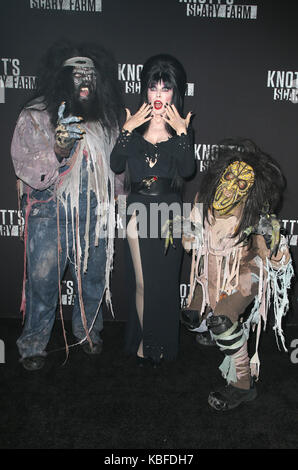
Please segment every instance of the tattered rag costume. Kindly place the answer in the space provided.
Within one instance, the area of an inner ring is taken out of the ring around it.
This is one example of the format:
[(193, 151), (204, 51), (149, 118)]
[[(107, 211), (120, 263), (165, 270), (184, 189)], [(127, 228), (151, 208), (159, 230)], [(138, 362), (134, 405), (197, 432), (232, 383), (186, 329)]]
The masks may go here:
[(172, 137), (168, 140), (155, 145), (147, 141), (140, 133), (134, 131), (130, 134), (121, 132), (111, 156), (111, 167), (117, 173), (123, 172), (128, 165), (131, 184), (131, 190), (127, 198), (127, 223), (128, 261), (126, 275), (128, 282), (129, 314), (126, 331), (126, 349), (128, 353), (136, 354), (140, 343), (143, 342), (143, 356), (157, 362), (162, 358), (167, 360), (174, 359), (178, 351), (180, 304), (179, 299), (179, 278), (182, 256), (181, 236), (175, 239), (175, 248), (170, 248), (165, 255), (164, 250), (165, 239), (161, 237), (161, 222), (154, 222), (152, 218), (154, 208), (163, 207), (176, 210), (181, 214), (181, 197), (172, 184), (177, 171), (181, 177), (190, 176), (194, 170), (194, 159), (191, 134)]
[(25, 269), (23, 290), (22, 309), (25, 316), (25, 324), (22, 334), (17, 343), (22, 358), (46, 355), (45, 349), (49, 341), (60, 291), (60, 308), (61, 304), (60, 282), (68, 265), (74, 281), (76, 294), (72, 320), (74, 336), (80, 341), (90, 340), (95, 344), (101, 342), (100, 333), (102, 326), (101, 304), (105, 290), (109, 299), (109, 277), (113, 253), (114, 204), (114, 178), (109, 165), (109, 156), (116, 137), (109, 139), (99, 122), (91, 122), (80, 124), (86, 133), (83, 138), (75, 144), (68, 158), (64, 158), (59, 162), (54, 151), (55, 138), (49, 115), (38, 99), (23, 110), (20, 115), (14, 133), (11, 150), (15, 171), (19, 181), (22, 208), (25, 219)]
[[(190, 285), (189, 308), (192, 298), (198, 299), (198, 308), (201, 319), (205, 320), (212, 338), (224, 355), (224, 360), (220, 367), (223, 376), (227, 381), (227, 386), (209, 394), (208, 404), (217, 411), (226, 411), (237, 407), (242, 403), (254, 400), (257, 395), (255, 381), (258, 377), (260, 366), (258, 347), (262, 325), (266, 326), (268, 313), (272, 300), (275, 320), (274, 331), (285, 349), (285, 341), (282, 329), (282, 320), (288, 309), (289, 303), (287, 294), (293, 274), (292, 262), (285, 237), (280, 232), (280, 224), (274, 212), (279, 205), (284, 187), (284, 180), (281, 170), (276, 162), (249, 140), (229, 140), (219, 148), (219, 155), (207, 170), (196, 198), (205, 204), (195, 204), (191, 214), (191, 220), (194, 228), (193, 237), (189, 239), (193, 249)], [(256, 344), (256, 352), (249, 361), (247, 342), (251, 328), (257, 327)]]
[[(196, 288), (200, 290), (202, 317), (209, 310), (213, 312), (213, 316), (222, 315), (230, 319), (233, 326), (221, 336), (214, 336), (220, 349), (225, 355), (225, 359), (220, 368), (224, 377), (228, 382), (240, 388), (246, 389), (250, 388), (250, 379), (251, 375), (258, 377), (260, 364), (257, 350), (250, 362), (247, 351), (247, 341), (251, 326), (257, 326), (257, 345), (262, 325), (266, 326), (267, 315), (272, 295), (274, 300), (275, 329), (284, 344), (281, 322), (288, 309), (287, 290), (290, 286), (293, 270), (286, 241), (283, 235), (278, 253), (269, 260), (269, 250), (266, 246), (264, 239), (261, 235), (253, 235), (250, 245), (239, 243), (233, 236), (238, 225), (241, 207), (237, 207), (230, 215), (214, 217), (209, 213), (209, 222), (205, 220), (202, 241), (193, 251), (193, 256), (191, 272), (189, 304)], [(238, 322), (240, 316), (253, 301), (253, 307), (248, 319), (242, 324)], [(202, 223), (202, 214), (197, 206), (193, 211), (192, 216), (196, 223)]]

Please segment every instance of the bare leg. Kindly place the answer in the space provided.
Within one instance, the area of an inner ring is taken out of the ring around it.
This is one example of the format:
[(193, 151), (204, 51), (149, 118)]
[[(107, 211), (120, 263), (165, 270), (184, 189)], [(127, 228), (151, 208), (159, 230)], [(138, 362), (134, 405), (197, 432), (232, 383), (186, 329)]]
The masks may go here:
[[(136, 213), (134, 212), (131, 218), (127, 227), (127, 238), (134, 267), (136, 283), (136, 308), (141, 327), (143, 330), (143, 322), (144, 300), (144, 285), (142, 267), (140, 252), (138, 235), (137, 226)], [(137, 352), (137, 356), (143, 357), (143, 341), (141, 341)]]
[[(214, 315), (223, 315), (229, 318), (233, 323), (237, 321), (239, 317), (253, 300), (257, 292), (257, 284), (253, 283), (252, 292), (249, 296), (244, 296), (238, 291), (219, 301), (214, 311)], [(251, 381), (249, 359), (247, 349), (247, 340), (238, 352), (233, 355), (236, 367), (237, 375), (237, 382), (232, 384), (236, 387), (243, 389), (249, 389)]]

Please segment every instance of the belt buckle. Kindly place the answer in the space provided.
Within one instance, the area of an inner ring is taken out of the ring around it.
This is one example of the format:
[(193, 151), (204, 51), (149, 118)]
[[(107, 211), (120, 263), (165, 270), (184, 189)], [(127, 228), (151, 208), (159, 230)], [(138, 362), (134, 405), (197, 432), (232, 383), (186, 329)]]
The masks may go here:
[(156, 181), (158, 180), (158, 177), (156, 176), (149, 178), (144, 178), (142, 181), (142, 182), (147, 189), (150, 189), (151, 185)]

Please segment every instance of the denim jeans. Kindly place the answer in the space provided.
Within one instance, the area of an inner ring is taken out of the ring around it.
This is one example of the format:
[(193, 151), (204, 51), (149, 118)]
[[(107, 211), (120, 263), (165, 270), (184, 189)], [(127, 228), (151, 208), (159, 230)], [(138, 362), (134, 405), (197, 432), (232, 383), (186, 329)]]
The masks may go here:
[[(27, 256), (26, 300), (25, 321), (23, 332), (17, 342), (18, 349), (22, 358), (38, 355), (46, 355), (45, 350), (49, 341), (54, 322), (59, 293), (58, 264), (58, 242), (56, 201), (52, 200), (46, 203), (41, 202), (33, 205), (28, 221)], [(91, 204), (89, 257), (87, 273), (81, 272), (82, 290), (82, 295), (88, 329), (93, 325), (90, 336), (93, 343), (101, 343), (100, 332), (103, 327), (102, 310), (98, 308), (104, 292), (105, 284), (106, 250), (106, 242), (105, 238), (100, 238), (98, 246), (94, 246), (95, 228), (96, 219), (95, 214), (96, 198)], [(61, 250), (59, 254), (60, 262), (60, 275), (62, 279), (68, 265), (74, 282), (75, 294), (75, 302), (72, 314), (72, 327), (74, 335), (78, 340), (84, 339), (86, 335), (81, 316), (78, 292), (77, 275), (75, 271), (73, 247), (73, 230), (70, 216), (67, 225), (64, 209), (60, 204), (60, 238)], [(83, 204), (80, 213), (80, 236), (82, 252), (82, 259), (81, 264), (83, 265), (85, 242), (84, 238), (86, 217)], [(44, 191), (39, 194), (40, 200), (45, 200), (49, 194)], [(69, 252), (67, 257), (67, 236)]]

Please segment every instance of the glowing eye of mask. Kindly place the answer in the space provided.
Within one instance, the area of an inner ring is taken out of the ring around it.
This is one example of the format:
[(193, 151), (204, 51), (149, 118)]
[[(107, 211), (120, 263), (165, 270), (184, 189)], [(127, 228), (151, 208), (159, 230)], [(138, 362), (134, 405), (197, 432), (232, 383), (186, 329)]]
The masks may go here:
[(254, 182), (254, 172), (253, 168), (244, 162), (235, 161), (228, 166), (224, 172), (217, 187), (213, 203), (213, 208), (223, 214), (227, 213), (247, 195)]

